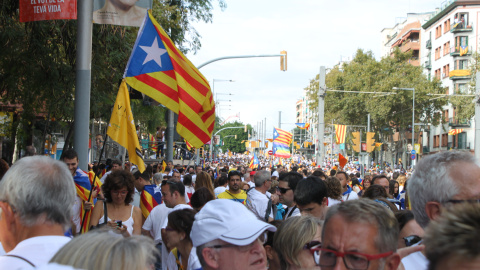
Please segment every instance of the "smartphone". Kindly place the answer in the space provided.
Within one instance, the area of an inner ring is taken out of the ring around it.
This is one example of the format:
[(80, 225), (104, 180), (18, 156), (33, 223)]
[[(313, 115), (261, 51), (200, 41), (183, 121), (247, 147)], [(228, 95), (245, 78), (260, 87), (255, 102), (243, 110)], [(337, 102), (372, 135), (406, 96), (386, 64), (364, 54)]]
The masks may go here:
[(122, 227), (122, 221), (121, 220), (117, 220), (116, 222), (118, 227)]

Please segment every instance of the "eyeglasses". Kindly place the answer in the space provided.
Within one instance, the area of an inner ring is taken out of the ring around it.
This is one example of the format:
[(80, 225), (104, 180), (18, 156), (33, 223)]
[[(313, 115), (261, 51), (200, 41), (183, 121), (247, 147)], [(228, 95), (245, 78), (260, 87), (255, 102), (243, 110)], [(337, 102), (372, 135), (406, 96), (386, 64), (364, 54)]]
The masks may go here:
[(291, 188), (284, 188), (278, 187), (279, 190), (281, 194), (285, 194), (288, 190), (291, 190)]
[(267, 236), (266, 232), (264, 232), (255, 240), (251, 243), (250, 244), (241, 246), (232, 244), (227, 244), (219, 245), (207, 246), (210, 248), (220, 249), (223, 248), (236, 248), (241, 252), (246, 252), (252, 249), (255, 244), (259, 241), (262, 245), (265, 244), (266, 240), (267, 240)]
[(446, 201), (447, 203), (451, 203), (455, 204), (460, 203), (480, 203), (480, 199), (475, 199), (459, 200), (455, 200), (454, 199)]
[(319, 247), (312, 247), (310, 250), (312, 253), (316, 264), (322, 267), (334, 267), (337, 261), (337, 257), (342, 257), (345, 265), (349, 269), (360, 270), (364, 270), (368, 269), (370, 261), (379, 259), (384, 258), (393, 254), (393, 251), (388, 252), (374, 255), (370, 255), (356, 252), (341, 252)]
[(403, 237), (403, 238), (405, 242), (406, 247), (409, 247), (421, 241), (422, 239), (422, 238), (416, 235), (409, 235), (411, 236)]

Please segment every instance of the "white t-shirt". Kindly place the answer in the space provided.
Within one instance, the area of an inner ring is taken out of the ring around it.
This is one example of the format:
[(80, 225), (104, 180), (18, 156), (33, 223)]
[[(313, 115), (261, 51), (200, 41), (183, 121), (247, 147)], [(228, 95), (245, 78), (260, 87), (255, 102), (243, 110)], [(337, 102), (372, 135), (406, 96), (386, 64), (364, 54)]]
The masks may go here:
[[(424, 256), (422, 252), (418, 251), (411, 254), (403, 258), (401, 261), (404, 266), (404, 270), (427, 270), (429, 262), (427, 258)], [(414, 244), (413, 246), (419, 245), (421, 242)]]
[(218, 186), (218, 187), (214, 189), (215, 197), (217, 198), (219, 194), (224, 192), (228, 189), (224, 186)]
[(6, 254), (5, 250), (4, 249), (2, 244), (1, 243), (0, 241), (0, 256)]
[[(256, 215), (259, 220), (265, 221), (265, 217), (268, 205), (269, 199), (270, 198), (266, 196), (270, 193), (264, 194), (255, 189), (251, 189), (247, 194), (247, 199), (246, 204), (249, 209)], [(273, 218), (273, 209), (270, 213), (269, 217)]]
[[(328, 198), (328, 207), (330, 207), (337, 204), (341, 203), (341, 201), (339, 200), (333, 199), (329, 197)], [(357, 196), (358, 198), (358, 195)]]
[(112, 170), (111, 170), (107, 172), (101, 177), (100, 182), (103, 184), (108, 175), (112, 173)]
[(299, 209), (297, 208), (299, 207), (294, 206), (292, 207), (290, 207), (286, 209), (285, 215), (285, 219), (291, 217), (297, 216), (301, 216), (301, 213)]
[(166, 207), (167, 206), (163, 203), (153, 208), (142, 227), (142, 229), (149, 231), (150, 231), (150, 233), (154, 239), (155, 244), (162, 242), (161, 233), (161, 228), (159, 225), (164, 223), (164, 222), (168, 215), (170, 209)]
[(358, 194), (356, 193), (352, 190), (350, 193), (343, 195), (342, 194), (342, 199), (343, 201), (352, 200), (358, 199)]
[(81, 227), (81, 220), (80, 216), (81, 206), (83, 202), (79, 196), (77, 194), (75, 198), (74, 204), (72, 207), (73, 216), (72, 217), (72, 221), (76, 228), (76, 231), (77, 235), (80, 231)]
[[(168, 223), (168, 214), (174, 211), (188, 208), (191, 209), (193, 208), (190, 205), (186, 204), (179, 204), (172, 208), (166, 208), (168, 209), (168, 213), (166, 218), (165, 218), (163, 223), (155, 224), (153, 225), (157, 226), (160, 224), (162, 224), (161, 229), (165, 229), (167, 227)], [(169, 253), (166, 248), (166, 244), (162, 244), (162, 258), (167, 258)], [(162, 269), (167, 269), (167, 260), (164, 260), (162, 259)]]
[[(36, 266), (40, 266), (48, 263), (52, 257), (56, 254), (59, 249), (63, 247), (66, 243), (70, 241), (70, 237), (50, 235), (48, 236), (39, 236), (26, 239), (17, 244), (15, 248), (6, 254), (19, 256), (28, 260)], [(0, 269), (7, 269), (11, 270), (22, 269), (35, 269), (30, 264), (18, 258), (6, 256), (0, 256)]]
[[(188, 260), (188, 264), (186, 270), (193, 270), (201, 268), (201, 265), (199, 260), (196, 254), (196, 248), (192, 247)], [(167, 270), (176, 270), (178, 269), (175, 256), (171, 251), (168, 256), (167, 263)], [(181, 256), (179, 253), (179, 260), (181, 264)]]

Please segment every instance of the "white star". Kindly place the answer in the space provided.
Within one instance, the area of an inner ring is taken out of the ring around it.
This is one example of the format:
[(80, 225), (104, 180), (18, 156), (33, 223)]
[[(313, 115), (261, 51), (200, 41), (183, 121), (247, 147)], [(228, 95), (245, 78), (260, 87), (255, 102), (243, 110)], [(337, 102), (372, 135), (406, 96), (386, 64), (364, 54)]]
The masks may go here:
[(161, 191), (161, 189), (159, 187), (155, 187), (154, 190), (154, 194), (162, 192)]
[(143, 65), (152, 60), (156, 62), (160, 67), (162, 67), (161, 56), (167, 52), (165, 49), (159, 48), (156, 36), (154, 40), (150, 47), (146, 46), (140, 46), (147, 54), (147, 55), (143, 63)]

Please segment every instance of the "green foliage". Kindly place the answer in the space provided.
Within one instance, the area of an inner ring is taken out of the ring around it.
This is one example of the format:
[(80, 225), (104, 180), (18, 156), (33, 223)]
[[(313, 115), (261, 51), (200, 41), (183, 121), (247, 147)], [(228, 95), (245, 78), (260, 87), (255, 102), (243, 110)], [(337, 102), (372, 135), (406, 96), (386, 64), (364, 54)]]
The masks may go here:
[[(44, 135), (53, 132), (62, 121), (66, 126), (72, 127), (71, 123), (74, 119), (75, 78), (77, 21), (73, 20), (42, 21), (23, 23), (19, 23), (19, 0), (3, 0), (0, 4), (0, 38), (2, 45), (0, 52), (0, 96), (3, 104), (22, 104), (21, 117), (15, 117), (10, 130), (18, 130), (21, 141), (32, 137), (33, 131), (30, 127), (41, 128)], [(106, 120), (110, 119), (111, 109), (115, 101), (121, 79), (137, 35), (138, 28), (119, 26), (93, 24), (92, 40), (91, 118)], [(183, 52), (196, 51), (200, 48), (200, 35), (190, 24), (195, 21), (212, 22), (212, 0), (162, 0), (154, 1), (153, 14), (162, 26), (169, 32), (173, 40)], [(164, 109), (157, 107), (142, 107), (141, 103), (135, 103), (134, 115), (149, 132), (154, 131), (154, 127), (163, 124)], [(220, 7), (225, 8), (224, 0), (219, 0)], [(56, 123), (49, 123), (51, 119), (55, 119)], [(36, 126), (37, 121), (45, 122)]]
[[(447, 102), (447, 99), (434, 99), (426, 94), (440, 94), (445, 92), (438, 80), (429, 81), (422, 72), (422, 68), (410, 65), (407, 61), (412, 55), (395, 50), (393, 57), (386, 57), (377, 62), (371, 52), (359, 50), (351, 62), (333, 68), (326, 76), (327, 89), (355, 91), (360, 93), (331, 92), (327, 91), (325, 102), (325, 122), (330, 123), (333, 118), (335, 123), (350, 125), (367, 125), (367, 114), (371, 114), (371, 124), (372, 130), (386, 135), (391, 134), (394, 127), (404, 132), (412, 124), (412, 91), (400, 90), (393, 90), (392, 87), (405, 88), (415, 88), (415, 113), (416, 123), (422, 122), (438, 125), (442, 119), (438, 113)], [(318, 88), (318, 79), (311, 81), (307, 89), (309, 98), (314, 100), (315, 110), (318, 106), (317, 102)], [(360, 92), (377, 92), (378, 94), (364, 94)], [(393, 92), (396, 94), (389, 94), (385, 92)]]
[[(241, 142), (248, 139), (248, 132), (244, 131), (245, 124), (241, 122), (236, 121), (232, 123), (227, 123), (222, 126), (220, 126), (218, 130), (228, 127), (240, 127), (233, 129), (226, 129), (218, 133), (223, 141), (224, 145), (220, 147), (224, 153), (228, 150), (237, 153), (242, 153), (246, 151), (245, 144)], [(251, 132), (252, 128), (249, 124), (246, 128)], [(237, 138), (233, 137), (237, 134)]]
[[(452, 96), (454, 97), (450, 97), (450, 101), (456, 109), (455, 120), (468, 120), (475, 116), (475, 103), (471, 101), (474, 98), (470, 97)], [(478, 52), (474, 52), (471, 57), (469, 65), (471, 74), (471, 80), (466, 90), (462, 92), (458, 91), (454, 93), (460, 95), (465, 94), (475, 94), (476, 82), (476, 78), (475, 74), (480, 71), (480, 55)]]

